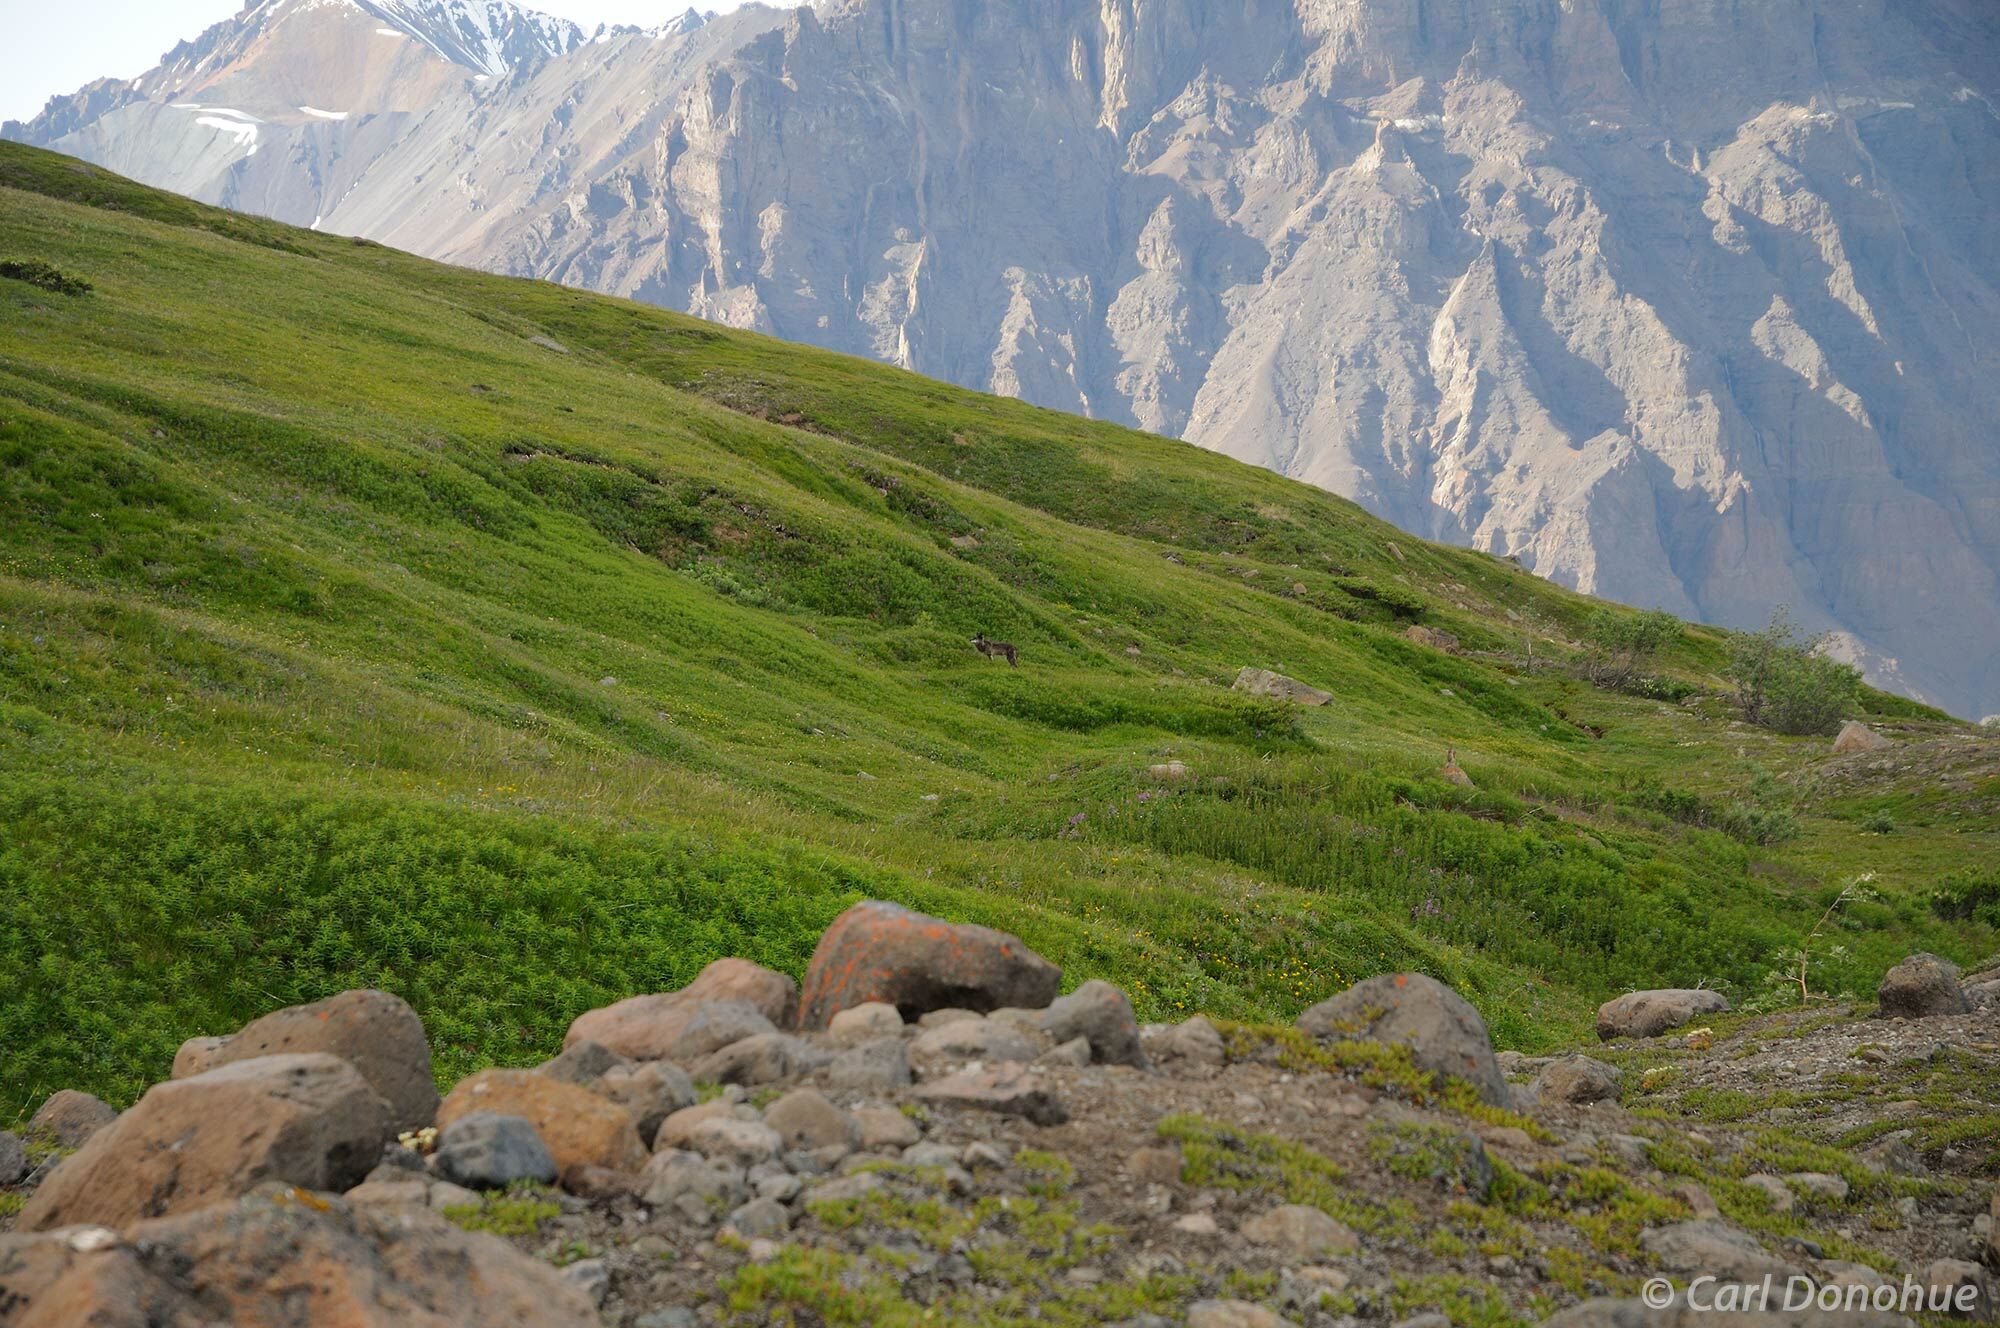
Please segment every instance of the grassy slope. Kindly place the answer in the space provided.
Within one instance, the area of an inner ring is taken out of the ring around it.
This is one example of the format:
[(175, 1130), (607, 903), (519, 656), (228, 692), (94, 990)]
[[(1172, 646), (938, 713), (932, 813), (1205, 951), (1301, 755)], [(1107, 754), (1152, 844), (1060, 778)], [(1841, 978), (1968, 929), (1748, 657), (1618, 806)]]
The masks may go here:
[[(1474, 649), (1559, 654), (1593, 605), (1486, 555), (1420, 543), (1334, 497), (1186, 446), (549, 285), (498, 279), (200, 207), (35, 150), (0, 143), (0, 258), (42, 258), (95, 283), (81, 298), (0, 281), (0, 1118), (65, 1084), (129, 1098), (186, 1036), (361, 982), (402, 991), (427, 1014), (445, 1071), (545, 1055), (570, 1016), (608, 998), (676, 984), (723, 952), (800, 971), (819, 928), (851, 900), (872, 894), (1014, 929), (1072, 971), (1121, 981), (1145, 1012), (1284, 1016), (1370, 972), (1413, 965), (1467, 989), (1507, 1044), (1535, 1047), (1577, 1032), (1598, 1000), (1634, 984), (1712, 982), (1746, 995), (1851, 871), (1879, 871), (1885, 898), (1848, 913), (1854, 959), (1826, 980), (1860, 985), (1912, 943), (1971, 959), (1994, 947), (1991, 926), (1934, 921), (1920, 899), (1943, 870), (1995, 864), (1994, 780), (1945, 807), (1891, 785), (1808, 806), (1801, 840), (1761, 849), (1694, 826), (1659, 790), (1724, 804), (1803, 785), (1825, 748), (1734, 726), (1718, 699), (1682, 706), (1596, 692), (1561, 675), (1424, 650), (1397, 635), (1408, 618), (1456, 631)], [(1298, 715), (1226, 690), (1242, 664), (1276, 667), (1335, 692), (1335, 704)], [(1684, 680), (1714, 684), (1721, 636), (1692, 628), (1670, 662)], [(1020, 644), (1018, 672), (971, 654), (976, 630)], [(1857, 821), (1879, 803), (1899, 809), (1895, 835), (1861, 835)], [(1436, 774), (1450, 745), (1481, 786), (1465, 793)], [(1914, 731), (1944, 731), (1940, 716), (1872, 697)], [(1172, 756), (1195, 774), (1164, 788), (1146, 766)]]

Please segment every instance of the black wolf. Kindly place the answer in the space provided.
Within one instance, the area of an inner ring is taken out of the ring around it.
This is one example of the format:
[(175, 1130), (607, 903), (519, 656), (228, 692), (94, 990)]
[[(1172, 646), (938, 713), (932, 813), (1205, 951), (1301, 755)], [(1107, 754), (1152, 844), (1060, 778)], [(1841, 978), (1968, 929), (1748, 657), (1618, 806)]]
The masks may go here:
[(1004, 658), (1011, 667), (1018, 667), (1018, 652), (1016, 647), (1010, 643), (989, 640), (981, 634), (975, 636), (971, 643), (976, 650), (990, 658)]

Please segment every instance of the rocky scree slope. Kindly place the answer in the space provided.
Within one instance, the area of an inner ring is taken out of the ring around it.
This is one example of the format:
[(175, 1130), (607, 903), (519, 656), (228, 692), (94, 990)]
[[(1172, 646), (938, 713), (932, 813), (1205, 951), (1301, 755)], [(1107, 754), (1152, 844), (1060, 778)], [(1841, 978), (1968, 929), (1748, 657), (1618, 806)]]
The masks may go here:
[[(421, 1024), (394, 996), (358, 991), (188, 1045), (172, 1074), (123, 1114), (75, 1092), (55, 1095), (0, 1157), (0, 1322), (383, 1324), (699, 1325), (1104, 1323), (1229, 1328), (1556, 1324), (1910, 1325), (1911, 1297), (1990, 1321), (2000, 1259), (1994, 1113), (2000, 1102), (2000, 970), (1968, 977), (1921, 955), (1884, 977), (1881, 1010), (1823, 1008), (1748, 1019), (1712, 1009), (1696, 1027), (1692, 992), (1647, 993), (1686, 1018), (1637, 1037), (1608, 1022), (1603, 1046), (1555, 1057), (1495, 1056), (1480, 1019), (1452, 990), (1418, 974), (1383, 974), (1312, 1008), (1295, 1028), (1207, 1020), (1140, 1025), (1122, 991), (1098, 980), (1032, 1008), (997, 1004), (1060, 975), (1013, 936), (864, 902), (829, 928), (799, 985), (742, 959), (719, 960), (683, 990), (637, 996), (579, 1017), (561, 1053), (533, 1070), (474, 1073), (398, 1137), (387, 1097), (432, 1067)], [(1740, 1283), (1798, 1278), (1897, 1310), (1689, 1316), (1702, 1274)], [(1644, 1308), (1633, 1292), (1654, 1277), (1673, 1288), (1679, 1308)], [(1782, 1093), (1738, 1091), (1782, 1073)]]
[(490, 0), (483, 25), (539, 35), (504, 47), (394, 40), (403, 8), (324, 0), (280, 0), (221, 25), (169, 64), (131, 85), (96, 85), (7, 132), (189, 194), (504, 272), (552, 277), (1192, 441), (1346, 494), (1412, 532), (1492, 550), (1588, 592), (1745, 628), (1783, 603), (1881, 682), (1974, 717), (2000, 708), (2000, 456), (1991, 445), (2000, 303), (2000, 20), (1983, 0), (1762, 5), (1466, 0), (1049, 1), (842, 0), (788, 13), (762, 8), (584, 43)]

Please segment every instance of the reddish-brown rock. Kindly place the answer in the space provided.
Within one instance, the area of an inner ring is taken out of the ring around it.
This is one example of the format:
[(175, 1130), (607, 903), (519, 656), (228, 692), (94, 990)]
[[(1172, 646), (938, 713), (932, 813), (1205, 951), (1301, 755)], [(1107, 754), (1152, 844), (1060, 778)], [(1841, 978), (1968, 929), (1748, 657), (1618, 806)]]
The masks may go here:
[(29, 1137), (43, 1139), (66, 1148), (80, 1148), (90, 1137), (118, 1120), (118, 1111), (91, 1094), (65, 1088), (51, 1095), (31, 1117), (24, 1131)]
[(388, 1106), (347, 1061), (316, 1053), (257, 1058), (155, 1086), (132, 1108), (57, 1167), (23, 1207), (17, 1226), (27, 1232), (78, 1224), (120, 1225), (189, 1210), (242, 1195), (264, 1181), (276, 1180), (321, 1190), (344, 1190), (362, 1180), (394, 1135)]
[(823, 1029), (838, 1011), (872, 1001), (895, 1006), (906, 1020), (946, 1007), (986, 1012), (1004, 1007), (1041, 1008), (1050, 1004), (1059, 989), (1062, 971), (1010, 934), (980, 926), (952, 924), (884, 901), (865, 901), (843, 912), (823, 935), (810, 964), (799, 1002), (799, 1027), (809, 1030)]
[(224, 1065), (269, 1055), (318, 1052), (336, 1056), (351, 1063), (390, 1105), (397, 1130), (421, 1128), (431, 1123), (439, 1103), (426, 1031), (413, 1009), (399, 997), (377, 990), (353, 990), (313, 1003), (281, 1009), (254, 1020), (232, 1036), (189, 1039), (174, 1059), (173, 1078), (185, 1078)]
[(631, 1116), (625, 1109), (591, 1091), (529, 1070), (496, 1069), (479, 1072), (458, 1083), (436, 1113), (440, 1129), (477, 1110), (520, 1117), (532, 1123), (562, 1173), (584, 1165), (629, 1172), (640, 1170), (648, 1157)]

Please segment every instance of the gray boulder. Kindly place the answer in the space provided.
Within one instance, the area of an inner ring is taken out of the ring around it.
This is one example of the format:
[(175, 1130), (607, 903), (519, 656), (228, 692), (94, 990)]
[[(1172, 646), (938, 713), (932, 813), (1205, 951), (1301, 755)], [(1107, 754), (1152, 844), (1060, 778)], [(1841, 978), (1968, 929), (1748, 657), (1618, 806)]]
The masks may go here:
[(0, 1131), (0, 1186), (14, 1185), (28, 1174), (30, 1168), (24, 1143), (19, 1136), (7, 1131)]
[(828, 1068), (825, 1077), (827, 1085), (836, 1091), (863, 1094), (878, 1094), (908, 1085), (913, 1078), (908, 1048), (899, 1037), (889, 1037), (867, 1042), (839, 1054)]
[(518, 1181), (553, 1182), (558, 1176), (554, 1159), (531, 1122), (520, 1117), (488, 1111), (475, 1111), (449, 1124), (440, 1134), (433, 1162), (438, 1175), (448, 1181), (475, 1190), (501, 1190)]
[(29, 1138), (39, 1138), (63, 1148), (78, 1149), (93, 1135), (117, 1121), (119, 1113), (99, 1098), (77, 1090), (65, 1089), (52, 1094), (31, 1117), (24, 1130)]
[(1535, 1081), (1535, 1090), (1541, 1100), (1574, 1104), (1583, 1104), (1605, 1100), (1616, 1101), (1619, 1096), (1622, 1073), (1615, 1067), (1583, 1055), (1572, 1055), (1551, 1061), (1542, 1068)]
[(830, 1055), (798, 1037), (776, 1032), (765, 1032), (736, 1041), (703, 1057), (691, 1067), (691, 1076), (698, 1081), (727, 1084), (754, 1085), (774, 1083), (801, 1075), (826, 1064)]
[(1139, 1026), (1128, 998), (1117, 986), (1101, 980), (1089, 980), (1072, 993), (1053, 1002), (1037, 1019), (1038, 1027), (1059, 1045), (1079, 1037), (1087, 1039), (1093, 1058), (1098, 1062), (1147, 1069), (1150, 1062), (1141, 1044)]
[(1489, 1104), (1509, 1108), (1513, 1098), (1496, 1058), (1486, 1026), (1475, 1008), (1444, 984), (1421, 974), (1401, 973), (1373, 977), (1309, 1009), (1298, 1019), (1298, 1027), (1315, 1037), (1371, 1040), (1410, 1047), (1414, 1063), (1420, 1068), (1468, 1081)]
[(1970, 1013), (1972, 1006), (1959, 984), (1959, 969), (1949, 961), (1930, 953), (1916, 953), (1887, 971), (1878, 988), (1881, 1017), (1920, 1018)]
[(1730, 1004), (1719, 992), (1702, 989), (1657, 989), (1628, 993), (1600, 1006), (1595, 1024), (1600, 1039), (1607, 1041), (1622, 1037), (1656, 1037), (1702, 1016), (1730, 1011)]

